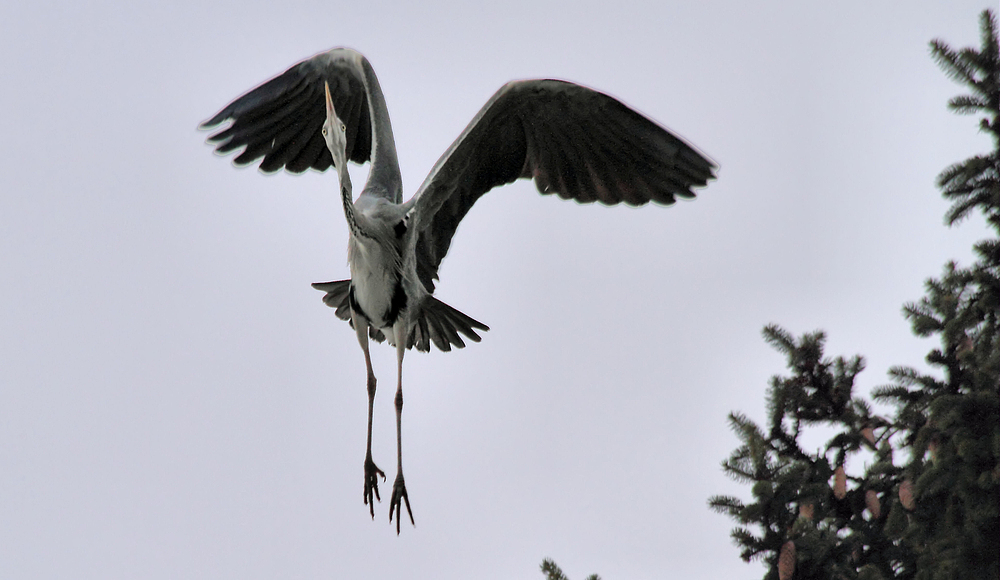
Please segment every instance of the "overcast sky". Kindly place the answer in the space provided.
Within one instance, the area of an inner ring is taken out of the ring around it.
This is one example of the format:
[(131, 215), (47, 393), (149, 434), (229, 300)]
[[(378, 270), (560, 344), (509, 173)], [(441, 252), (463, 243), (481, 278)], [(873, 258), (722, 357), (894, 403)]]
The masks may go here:
[[(751, 493), (725, 478), (718, 464), (739, 444), (725, 420), (732, 409), (762, 420), (768, 376), (783, 371), (785, 361), (759, 338), (762, 326), (776, 321), (796, 334), (821, 328), (829, 334), (828, 353), (866, 356), (861, 391), (884, 383), (890, 365), (921, 365), (930, 343), (914, 338), (899, 311), (950, 258), (969, 263), (971, 243), (986, 234), (980, 217), (947, 230), (934, 178), (944, 167), (991, 146), (972, 118), (948, 113), (945, 102), (960, 91), (928, 57), (928, 40), (978, 46), (979, 2), (613, 2), (387, 3), (190, 1), (156, 3), (40, 1), (0, 5), (0, 578), (435, 578), (540, 579), (539, 562), (550, 556), (575, 580), (596, 571), (606, 580), (760, 578), (761, 567), (744, 565), (728, 536), (733, 522), (705, 507), (709, 495)], [(394, 475), (394, 350), (381, 345), (372, 352), (381, 387), (375, 409), (374, 458), (389, 476), (373, 523), (361, 499), (367, 401), (363, 357), (352, 333), (308, 283), (347, 277), (346, 229), (333, 174), (265, 175), (213, 154), (196, 127), (233, 98), (312, 54), (341, 44), (367, 54), (387, 95), (407, 197), (489, 96), (508, 79), (538, 77), (568, 78), (610, 93), (691, 141), (720, 164), (719, 177), (695, 201), (639, 209), (586, 206), (538, 195), (527, 181), (487, 194), (463, 222), (440, 272), (437, 297), (491, 326), (482, 343), (452, 353), (408, 354), (405, 364), (404, 462), (416, 527), (389, 527), (388, 500)]]

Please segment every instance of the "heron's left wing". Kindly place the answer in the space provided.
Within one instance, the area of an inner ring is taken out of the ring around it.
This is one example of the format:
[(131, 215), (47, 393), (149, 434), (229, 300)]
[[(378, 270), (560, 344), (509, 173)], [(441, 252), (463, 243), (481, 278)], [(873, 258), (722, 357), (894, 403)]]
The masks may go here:
[(533, 178), (539, 191), (584, 203), (643, 205), (651, 201), (669, 206), (678, 198), (693, 198), (692, 187), (704, 186), (714, 175), (714, 164), (688, 144), (659, 125), (610, 96), (576, 84), (558, 80), (544, 79), (509, 82), (490, 98), (458, 138), (441, 157), (414, 197), (408, 227), (415, 228), (410, 240), (414, 247), (415, 268), (422, 283), (432, 293), (440, 262), (447, 253), (456, 228), (473, 204), (490, 189), (523, 178)]
[(351, 49), (337, 48), (316, 55), (291, 67), (283, 73), (239, 97), (210, 119), (199, 125), (203, 129), (210, 129), (226, 121), (232, 121), (231, 125), (211, 135), (208, 141), (220, 155), (246, 147), (233, 161), (238, 165), (249, 165), (262, 158), (260, 170), (270, 173), (284, 168), (293, 173), (300, 173), (310, 168), (324, 171), (334, 163), (320, 131), (326, 117), (324, 83), (329, 84), (337, 115), (347, 126), (347, 159), (362, 164), (370, 159), (372, 147), (372, 131), (369, 108), (360, 55)]

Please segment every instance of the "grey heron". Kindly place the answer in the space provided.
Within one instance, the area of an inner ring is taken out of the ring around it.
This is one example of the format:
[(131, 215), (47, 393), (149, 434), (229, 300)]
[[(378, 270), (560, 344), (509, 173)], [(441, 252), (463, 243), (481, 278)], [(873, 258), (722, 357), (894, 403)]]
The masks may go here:
[[(432, 343), (442, 352), (466, 346), (462, 336), (477, 343), (488, 327), (433, 297), (438, 270), (461, 220), (480, 197), (491, 189), (524, 178), (533, 179), (539, 192), (587, 203), (643, 205), (651, 201), (668, 206), (678, 198), (694, 198), (692, 187), (705, 186), (714, 176), (715, 165), (675, 135), (610, 96), (570, 82), (548, 79), (511, 81), (498, 90), (439, 159), (415, 194), (405, 202), (391, 125), (385, 99), (372, 66), (364, 56), (349, 48), (336, 48), (299, 62), (278, 76), (242, 95), (200, 126), (207, 129), (232, 121), (207, 139), (221, 155), (244, 148), (234, 161), (237, 166), (259, 162), (262, 172), (321, 170), (336, 166), (344, 212), (349, 228), (348, 257), (351, 279), (312, 284), (325, 293), (322, 300), (353, 327), (366, 360), (368, 398), (368, 426), (363, 499), (374, 519), (374, 499), (380, 500), (377, 477), (386, 478), (371, 456), (372, 421), (376, 382), (369, 352), (369, 338), (395, 346), (397, 362), (396, 418), (397, 466), (389, 512), (399, 534), (402, 504), (414, 524), (403, 475), (401, 454), (402, 362), (407, 348), (428, 352)], [(372, 162), (363, 191), (355, 200), (345, 162)]]

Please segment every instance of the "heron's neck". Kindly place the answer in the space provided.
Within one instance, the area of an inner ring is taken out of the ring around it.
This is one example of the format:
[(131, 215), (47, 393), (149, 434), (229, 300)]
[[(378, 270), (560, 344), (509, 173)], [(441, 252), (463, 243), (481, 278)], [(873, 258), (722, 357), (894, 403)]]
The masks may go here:
[(346, 161), (342, 155), (336, 163), (339, 180), (340, 192), (346, 220), (349, 226), (351, 234), (355, 237), (369, 237), (361, 226), (354, 211), (353, 198), (353, 191), (352, 184), (349, 172), (346, 166)]
[(371, 120), (373, 141), (375, 148), (371, 156), (372, 169), (369, 173), (369, 183), (376, 179), (380, 187), (370, 189), (389, 192), (393, 197), (392, 201), (397, 204), (402, 202), (402, 184), (389, 115), (383, 94), (378, 80), (371, 65), (366, 58), (361, 57), (364, 74), (364, 80), (369, 98), (369, 111)]

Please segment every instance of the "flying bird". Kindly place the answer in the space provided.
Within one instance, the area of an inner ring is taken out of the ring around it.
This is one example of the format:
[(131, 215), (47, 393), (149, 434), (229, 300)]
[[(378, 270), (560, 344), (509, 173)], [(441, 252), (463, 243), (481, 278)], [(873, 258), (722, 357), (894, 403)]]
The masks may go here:
[[(466, 346), (463, 338), (477, 342), (489, 327), (433, 297), (439, 266), (463, 217), (486, 191), (522, 178), (533, 179), (539, 191), (584, 203), (641, 205), (651, 202), (669, 206), (678, 198), (694, 198), (693, 187), (705, 186), (717, 167), (684, 141), (609, 95), (573, 83), (550, 79), (509, 81), (494, 94), (440, 158), (415, 194), (405, 202), (392, 129), (384, 96), (372, 66), (362, 54), (347, 48), (335, 48), (305, 60), (233, 101), (200, 127), (207, 130), (232, 121), (207, 139), (219, 155), (242, 149), (233, 162), (240, 167), (258, 162), (262, 172), (323, 170), (336, 166), (343, 206), (349, 229), (348, 256), (351, 279), (312, 284), (325, 293), (323, 301), (355, 329), (367, 368), (368, 426), (363, 499), (374, 519), (374, 499), (380, 500), (377, 477), (386, 478), (371, 456), (372, 421), (376, 382), (369, 352), (369, 338), (395, 346), (397, 358), (396, 422), (397, 470), (390, 502), (390, 523), (395, 515), (398, 534), (403, 503), (414, 524), (403, 475), (401, 446), (402, 362), (407, 348), (427, 352), (433, 343), (441, 352)], [(371, 163), (369, 177), (355, 200), (346, 162)]]

